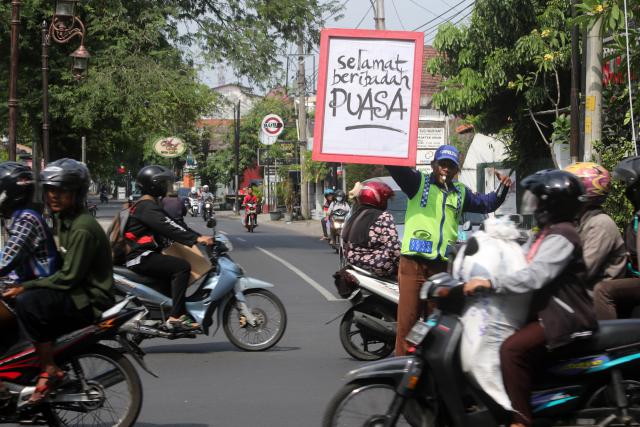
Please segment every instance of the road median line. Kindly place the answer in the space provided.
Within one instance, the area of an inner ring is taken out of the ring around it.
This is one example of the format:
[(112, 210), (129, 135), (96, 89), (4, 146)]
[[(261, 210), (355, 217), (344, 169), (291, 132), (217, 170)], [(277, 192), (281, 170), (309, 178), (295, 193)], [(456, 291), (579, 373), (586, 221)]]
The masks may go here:
[(343, 299), (337, 298), (321, 285), (310, 277), (305, 273), (287, 261), (267, 250), (261, 247), (256, 246), (256, 250), (257, 249), (282, 264), (291, 271), (297, 275), (310, 285), (324, 297), (328, 301), (340, 301)]

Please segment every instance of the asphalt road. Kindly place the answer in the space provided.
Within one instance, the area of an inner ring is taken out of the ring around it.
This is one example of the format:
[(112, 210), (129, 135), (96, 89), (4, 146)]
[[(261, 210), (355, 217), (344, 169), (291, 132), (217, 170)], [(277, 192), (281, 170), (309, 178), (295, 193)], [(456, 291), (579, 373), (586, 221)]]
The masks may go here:
[[(190, 426), (194, 427), (251, 425), (262, 426), (319, 426), (328, 401), (341, 385), (344, 373), (362, 363), (350, 358), (339, 344), (338, 321), (326, 324), (349, 307), (349, 303), (338, 298), (331, 275), (338, 269), (337, 257), (326, 244), (313, 237), (293, 232), (285, 227), (261, 224), (253, 234), (244, 231), (238, 219), (218, 218), (218, 230), (227, 234), (235, 247), (230, 256), (242, 266), (247, 274), (275, 284), (274, 291), (284, 303), (288, 316), (287, 330), (279, 344), (266, 352), (246, 352), (235, 348), (220, 329), (213, 337), (200, 337), (194, 340), (168, 341), (155, 340), (143, 342), (143, 347), (148, 353), (147, 364), (160, 375), (157, 379), (140, 370), (144, 388), (144, 404), (137, 426)], [(116, 211), (115, 202), (107, 207), (100, 205), (98, 217), (112, 218)], [(203, 233), (208, 232), (202, 219), (188, 219), (190, 226)]]

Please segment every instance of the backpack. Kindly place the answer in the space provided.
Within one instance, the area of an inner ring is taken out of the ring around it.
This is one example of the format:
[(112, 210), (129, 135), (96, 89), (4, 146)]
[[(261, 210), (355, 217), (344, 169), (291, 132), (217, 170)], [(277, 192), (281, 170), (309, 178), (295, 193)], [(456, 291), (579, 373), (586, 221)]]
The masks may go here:
[(126, 256), (131, 252), (131, 248), (127, 242), (124, 234), (130, 214), (133, 208), (140, 202), (147, 199), (143, 197), (135, 202), (131, 205), (124, 205), (124, 208), (117, 214), (115, 216), (107, 231), (107, 235), (110, 242), (114, 265), (123, 265), (126, 260)]

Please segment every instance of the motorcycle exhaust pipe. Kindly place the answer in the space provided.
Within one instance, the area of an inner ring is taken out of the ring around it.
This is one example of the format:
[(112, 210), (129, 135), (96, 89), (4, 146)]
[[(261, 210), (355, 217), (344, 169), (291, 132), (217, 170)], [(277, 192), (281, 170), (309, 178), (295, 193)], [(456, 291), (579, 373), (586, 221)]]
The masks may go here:
[(370, 334), (381, 340), (388, 341), (395, 341), (396, 331), (396, 322), (389, 322), (359, 311), (354, 311), (353, 315), (355, 323)]
[(129, 324), (128, 323), (123, 325), (120, 329), (121, 331), (131, 333), (136, 333), (144, 335), (148, 337), (155, 337), (166, 338), (170, 339), (172, 336), (172, 334), (149, 326)]

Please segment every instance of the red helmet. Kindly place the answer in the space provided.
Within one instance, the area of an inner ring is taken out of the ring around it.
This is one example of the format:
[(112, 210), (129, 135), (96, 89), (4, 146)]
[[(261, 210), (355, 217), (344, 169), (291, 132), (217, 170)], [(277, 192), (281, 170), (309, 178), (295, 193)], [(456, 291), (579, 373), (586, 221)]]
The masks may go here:
[(362, 205), (369, 205), (384, 210), (387, 206), (387, 200), (394, 195), (393, 190), (385, 183), (377, 181), (364, 182), (357, 196), (358, 203)]

